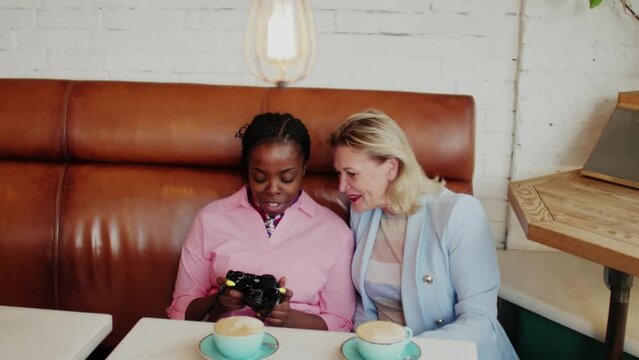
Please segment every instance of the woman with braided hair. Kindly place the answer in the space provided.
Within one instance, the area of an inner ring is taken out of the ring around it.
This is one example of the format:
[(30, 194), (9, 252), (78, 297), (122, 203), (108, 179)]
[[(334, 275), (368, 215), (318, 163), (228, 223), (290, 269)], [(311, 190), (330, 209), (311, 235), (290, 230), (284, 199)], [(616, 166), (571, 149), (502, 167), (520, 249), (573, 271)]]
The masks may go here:
[[(290, 114), (264, 113), (255, 117), (242, 134), (242, 176), (246, 185), (233, 195), (210, 203), (199, 212), (184, 243), (172, 302), (166, 314), (173, 319), (200, 320), (214, 320), (231, 315), (244, 315), (260, 317), (269, 326), (351, 331), (355, 303), (355, 294), (351, 279), (350, 270), (354, 247), (352, 233), (343, 220), (327, 208), (320, 205), (300, 188), (310, 154), (310, 137), (304, 124)], [(224, 287), (224, 277), (230, 269), (253, 274), (273, 274), (286, 289), (284, 297), (269, 314), (261, 316), (244, 304), (242, 292)]]

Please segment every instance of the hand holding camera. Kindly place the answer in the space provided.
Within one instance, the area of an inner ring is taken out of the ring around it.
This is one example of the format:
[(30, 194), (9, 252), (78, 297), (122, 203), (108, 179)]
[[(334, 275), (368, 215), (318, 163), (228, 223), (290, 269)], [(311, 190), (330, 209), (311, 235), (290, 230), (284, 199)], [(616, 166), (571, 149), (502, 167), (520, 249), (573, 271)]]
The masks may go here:
[[(292, 296), (292, 292), (286, 289), (276, 280), (274, 276), (269, 274), (259, 275), (230, 270), (226, 273), (226, 278), (218, 278), (217, 282), (220, 287), (215, 303), (211, 312), (213, 317), (216, 318), (224, 312), (238, 310), (246, 306), (251, 307), (258, 315), (262, 319), (270, 325), (277, 325), (286, 320), (283, 313), (288, 314), (289, 305), (288, 300)], [(275, 316), (269, 316), (279, 302)]]
[(282, 277), (279, 282), (280, 286), (286, 290), (281, 299), (273, 308), (269, 316), (263, 319), (263, 320), (267, 325), (272, 326), (285, 326), (289, 318), (291, 308), (290, 307), (290, 299), (292, 298), (293, 294), (292, 290), (285, 288), (286, 277)]

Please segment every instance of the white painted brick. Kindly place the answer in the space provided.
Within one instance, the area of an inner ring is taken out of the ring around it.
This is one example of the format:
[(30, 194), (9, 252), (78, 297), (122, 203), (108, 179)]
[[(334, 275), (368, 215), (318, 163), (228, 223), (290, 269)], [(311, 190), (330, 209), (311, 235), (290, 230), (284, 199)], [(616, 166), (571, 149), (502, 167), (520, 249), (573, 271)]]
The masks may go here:
[[(162, 3), (162, 8), (191, 9), (220, 9), (224, 10), (229, 9), (247, 9), (249, 5), (249, 0), (164, 0)], [(136, 0), (129, 0), (134, 1)]]
[[(344, 76), (347, 78), (361, 73), (370, 76), (369, 67), (366, 63), (362, 62), (360, 57), (351, 55), (333, 54), (322, 54), (321, 61), (318, 61), (314, 71), (322, 72), (326, 75), (334, 76), (338, 78)], [(335, 69), (339, 69), (339, 72), (336, 72)]]
[[(573, 68), (573, 56), (570, 50), (564, 47), (540, 45), (541, 44), (530, 44), (525, 47), (524, 52), (524, 57), (522, 55), (521, 70), (544, 69), (547, 71), (567, 71)], [(588, 54), (582, 54), (585, 58), (589, 59), (593, 57)]]
[(509, 40), (515, 43), (518, 41), (518, 35), (519, 15), (511, 13), (494, 14), (490, 14), (475, 12), (471, 12), (467, 18), (467, 33), (472, 35), (483, 36), (487, 36), (491, 38), (501, 38)]
[(355, 33), (374, 34), (379, 32), (380, 24), (380, 15), (377, 13), (358, 11), (343, 11), (341, 10), (336, 12), (336, 31), (339, 32)]
[(373, 88), (380, 90), (401, 91), (405, 91), (407, 87), (407, 79), (402, 77), (395, 76), (389, 73), (382, 73), (373, 78)]
[[(309, 82), (321, 84), (325, 87), (360, 88), (373, 88), (373, 82), (372, 77), (366, 66), (363, 66), (357, 57), (338, 54), (322, 54), (309, 78)], [(341, 69), (337, 73), (335, 69)], [(318, 83), (316, 79), (321, 79)]]
[(429, 1), (419, 0), (377, 0), (379, 10), (382, 10), (392, 12), (410, 13), (419, 12), (424, 12), (427, 8)]
[(219, 36), (220, 52), (231, 52), (233, 53), (238, 52), (243, 52), (244, 36), (244, 31), (237, 31), (225, 31), (218, 34)]
[(188, 51), (219, 51), (221, 47), (221, 43), (228, 40), (223, 32), (208, 30), (177, 30), (160, 29), (158, 32), (158, 48), (162, 48), (177, 52)]
[(388, 55), (382, 55), (375, 57), (371, 57), (366, 59), (367, 64), (369, 65), (372, 72), (380, 75), (385, 74), (392, 77), (402, 77), (407, 79), (417, 73), (427, 74), (430, 73), (440, 73), (441, 69), (441, 58), (422, 58), (403, 56), (399, 54), (393, 55), (393, 52), (383, 51), (382, 53)]
[(503, 248), (505, 243), (507, 228), (505, 221), (490, 221), (489, 224), (491, 228), (493, 235), (496, 247), (499, 248)]
[(484, 199), (480, 199), (486, 213), (487, 217), (490, 221), (502, 222), (506, 222), (509, 206), (508, 201), (500, 200)]
[(42, 75), (42, 70), (38, 69), (29, 70), (23, 69), (13, 69), (9, 70), (9, 78), (29, 78), (40, 79), (44, 77), (43, 73)]
[[(371, 34), (353, 34), (354, 46), (350, 54), (355, 54), (376, 56), (379, 54), (386, 54), (391, 53), (409, 55), (414, 55), (412, 54), (407, 54), (402, 50), (407, 48), (405, 44), (406, 37)], [(369, 56), (366, 57), (368, 60)]]
[(417, 0), (351, 0), (347, 1), (339, 0), (312, 0), (312, 8), (320, 10), (359, 10), (385, 12), (422, 12), (426, 10), (429, 1)]
[(422, 12), (426, 10), (429, 1), (417, 0), (351, 0), (347, 1), (339, 0), (313, 0), (311, 6), (312, 4), (313, 9), (322, 10), (358, 10), (384, 12)]
[[(593, 47), (593, 54), (592, 58), (584, 56), (573, 58), (573, 70), (586, 72), (595, 72), (603, 70), (608, 74), (615, 74), (623, 76), (634, 75), (639, 75), (639, 52), (636, 45), (639, 44), (639, 39), (634, 44), (635, 45), (627, 44), (613, 46), (606, 44), (598, 44)], [(639, 30), (637, 33), (637, 40), (639, 37)]]
[(313, 0), (312, 5), (314, 9), (335, 10), (379, 10), (379, 6), (377, 0), (351, 0), (347, 1), (339, 0)]
[(63, 10), (39, 10), (37, 13), (37, 26), (41, 28), (77, 28), (84, 29), (97, 28), (101, 26), (101, 14), (99, 9), (91, 9), (87, 10), (83, 9), (65, 9)]
[(185, 73), (193, 72), (204, 73), (208, 72), (213, 73), (237, 73), (240, 71), (240, 67), (244, 67), (244, 63), (239, 53), (235, 57), (227, 56), (222, 56), (223, 53), (200, 52), (192, 51), (187, 52), (183, 51), (174, 56), (173, 63), (173, 68), (176, 72)]
[(483, 132), (476, 135), (477, 138), (476, 149), (478, 155), (494, 155), (509, 156), (512, 150), (512, 145), (513, 141), (512, 134), (508, 133), (483, 133)]
[(7, 32), (11, 29), (22, 28), (30, 28), (34, 27), (35, 23), (35, 14), (34, 10), (28, 9), (0, 9), (0, 28), (2, 32)]
[[(592, 13), (595, 16), (604, 16), (598, 13), (601, 8), (595, 12), (591, 12), (589, 9), (588, 2), (550, 2), (546, 4), (539, 3), (539, 2), (532, 1), (526, 3), (525, 12), (525, 16), (539, 19), (543, 18), (549, 21), (561, 21), (570, 20), (570, 18), (587, 16)], [(609, 2), (604, 1), (601, 6), (605, 8)]]
[(327, 33), (331, 33), (335, 31), (336, 27), (336, 15), (335, 11), (331, 10), (326, 10), (324, 11), (315, 11), (313, 15), (315, 24), (316, 30), (318, 34)]
[(93, 70), (85, 71), (79, 70), (49, 69), (41, 71), (42, 77), (47, 78), (69, 79), (76, 80), (108, 80), (107, 76), (106, 71), (102, 70)]
[[(507, 111), (514, 110), (515, 98), (514, 92), (515, 86), (514, 80), (486, 80), (474, 81), (471, 79), (464, 80), (460, 79), (457, 82), (457, 92), (473, 95), (477, 108), (491, 108), (507, 110)], [(448, 76), (453, 76), (446, 72), (444, 74)], [(495, 75), (493, 77), (499, 77)]]
[(31, 9), (39, 6), (41, 0), (0, 0), (0, 9)]
[(502, 109), (482, 109), (480, 112), (483, 118), (483, 131), (487, 132), (491, 132), (514, 133), (514, 127), (515, 117), (514, 110)]
[(383, 14), (380, 18), (380, 23), (379, 30), (381, 33), (394, 34), (418, 34), (425, 33), (427, 17), (423, 14), (390, 13), (388, 14)]
[(172, 68), (172, 61), (170, 53), (154, 51), (143, 52), (129, 51), (112, 51), (114, 52), (109, 52), (107, 70), (108, 68), (110, 74), (121, 72), (133, 72), (137, 71), (144, 72), (156, 72), (160, 73), (165, 72), (170, 72)]
[(0, 31), (0, 51), (12, 49), (14, 48), (13, 44), (13, 40), (11, 31)]
[(462, 58), (475, 57), (479, 58), (516, 57), (516, 48), (515, 44), (506, 43), (502, 40), (496, 40), (484, 38), (479, 38), (461, 34), (452, 35), (449, 34), (445, 35), (426, 35), (412, 36), (404, 38), (405, 47), (403, 50), (406, 54), (413, 55), (430, 56), (435, 55), (445, 57), (453, 58), (457, 57)]
[(509, 178), (510, 174), (511, 155), (510, 153), (506, 155), (497, 155), (483, 156), (483, 160), (482, 169), (481, 175), (489, 177)]
[(480, 155), (476, 154), (474, 158), (473, 165), (473, 177), (474, 179), (482, 177), (483, 171), (483, 165), (482, 158), (484, 158)]
[(223, 74), (201, 73), (184, 73), (179, 75), (180, 82), (209, 84), (230, 85), (260, 86), (265, 86), (267, 84), (259, 83), (254, 76), (247, 74)]
[(246, 11), (230, 10), (219, 10), (215, 11), (209, 10), (190, 10), (186, 12), (186, 27), (190, 29), (206, 29), (223, 30), (227, 31), (232, 30), (239, 30), (243, 31), (246, 28), (248, 12)]
[[(473, 79), (481, 80), (485, 79), (500, 80), (513, 80), (516, 75), (517, 62), (507, 57), (474, 57), (470, 63), (466, 57), (446, 57), (443, 61), (443, 65), (442, 69), (443, 73), (447, 74), (456, 79), (462, 79), (466, 80)], [(514, 88), (514, 84), (511, 91), (511, 93)]]
[(158, 9), (162, 7), (163, 0), (106, 0), (109, 7), (116, 7), (134, 9)]
[(490, 14), (519, 13), (520, 0), (450, 0), (433, 0), (430, 9), (435, 12), (450, 12), (473, 13), (478, 12), (490, 17)]
[(27, 71), (39, 71), (46, 67), (46, 52), (39, 50), (8, 50), (4, 51), (0, 51), (0, 68), (10, 69), (11, 73), (18, 71), (22, 72)]
[[(216, 0), (217, 6), (222, 9), (236, 8), (239, 9), (246, 9), (249, 7), (250, 1), (248, 0)], [(171, 0), (174, 1), (181, 1), (179, 0)]]
[(143, 71), (145, 72), (133, 71), (129, 72), (125, 71), (109, 71), (107, 75), (108, 80), (125, 81), (157, 82), (178, 82), (179, 78), (179, 74), (169, 72), (165, 72)]
[(99, 51), (106, 50), (111, 51), (134, 50), (151, 50), (161, 48), (158, 38), (158, 29), (128, 29), (124, 30), (110, 29), (112, 30), (89, 31), (90, 43), (90, 49), (93, 51)]
[(73, 30), (65, 29), (15, 29), (16, 44), (17, 48), (23, 50), (42, 50), (46, 49), (67, 50), (85, 50), (89, 48), (90, 38), (90, 32), (78, 29)]
[(440, 73), (429, 73), (427, 74), (412, 74), (408, 80), (407, 90), (412, 91), (426, 93), (439, 93), (450, 94), (455, 93), (456, 84), (447, 77), (444, 76)]
[(474, 180), (474, 195), (480, 198), (485, 198), (497, 200), (507, 200), (507, 188), (509, 183), (509, 179), (505, 179), (493, 177), (482, 177)]
[(79, 8), (84, 6), (91, 7), (89, 6), (97, 7), (96, 4), (97, 0), (91, 0), (93, 1), (87, 0), (41, 0), (42, 9), (62, 9)]
[(354, 52), (355, 44), (355, 39), (356, 35), (348, 34), (332, 34), (319, 34), (318, 39), (318, 54), (351, 54)]
[[(485, 86), (477, 87), (475, 92), (472, 92), (476, 100), (476, 103), (482, 108), (488, 108), (501, 109), (507, 111), (513, 111), (515, 108), (515, 94), (513, 93), (515, 86), (515, 81), (485, 81)], [(461, 92), (466, 93), (470, 93), (469, 91), (465, 91), (464, 87), (459, 87)]]
[(57, 70), (61, 69), (68, 70), (72, 70), (89, 71), (97, 69), (105, 69), (107, 56), (105, 52), (70, 52), (50, 51), (48, 55), (48, 69), (52, 70), (53, 69)]
[(430, 12), (425, 14), (423, 23), (421, 33), (428, 34), (448, 35), (451, 34), (463, 34), (467, 32), (467, 14), (451, 13), (434, 13)]
[(160, 28), (183, 29), (185, 22), (185, 11), (177, 9), (168, 10), (158, 9), (140, 9), (118, 8), (109, 8), (104, 10), (104, 26), (108, 29), (139, 29)]

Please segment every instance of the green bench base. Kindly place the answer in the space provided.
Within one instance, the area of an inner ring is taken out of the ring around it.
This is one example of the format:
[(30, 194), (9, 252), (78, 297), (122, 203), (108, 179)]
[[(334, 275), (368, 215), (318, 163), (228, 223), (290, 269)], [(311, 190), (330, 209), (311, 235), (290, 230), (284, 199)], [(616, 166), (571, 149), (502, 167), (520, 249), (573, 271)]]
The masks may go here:
[[(603, 359), (604, 349), (604, 343), (589, 337), (500, 298), (499, 303), (499, 318), (521, 360), (574, 360)], [(625, 353), (622, 360), (639, 360), (636, 356)]]

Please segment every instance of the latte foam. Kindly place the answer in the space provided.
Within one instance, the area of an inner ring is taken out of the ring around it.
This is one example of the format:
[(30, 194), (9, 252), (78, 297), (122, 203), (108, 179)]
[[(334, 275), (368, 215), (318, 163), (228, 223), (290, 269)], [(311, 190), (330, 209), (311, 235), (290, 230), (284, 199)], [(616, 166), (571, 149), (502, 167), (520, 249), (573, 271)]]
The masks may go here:
[(388, 321), (371, 321), (363, 323), (357, 327), (356, 332), (357, 336), (361, 339), (369, 342), (383, 344), (389, 344), (403, 341), (407, 335), (405, 328), (398, 324)]
[(224, 318), (217, 321), (214, 326), (215, 333), (228, 336), (247, 336), (257, 334), (264, 330), (264, 324), (259, 320), (251, 317), (243, 316), (231, 316), (233, 317)]

